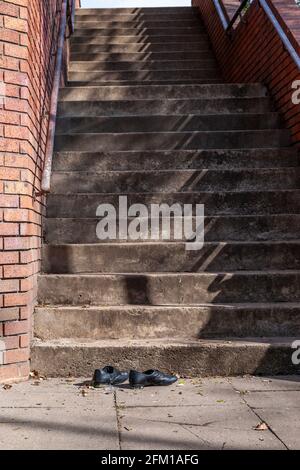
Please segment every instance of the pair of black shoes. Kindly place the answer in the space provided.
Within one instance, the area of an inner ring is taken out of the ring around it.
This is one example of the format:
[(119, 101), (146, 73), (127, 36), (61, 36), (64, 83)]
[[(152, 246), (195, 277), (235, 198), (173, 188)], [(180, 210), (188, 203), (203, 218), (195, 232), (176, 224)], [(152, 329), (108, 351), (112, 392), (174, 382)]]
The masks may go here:
[(129, 372), (122, 372), (115, 368), (111, 366), (107, 366), (102, 369), (96, 369), (93, 377), (92, 384), (96, 389), (102, 385), (116, 385), (121, 384), (128, 380), (132, 388), (141, 388), (145, 386), (166, 386), (171, 385), (177, 381), (177, 376), (168, 375), (164, 373), (157, 370), (149, 370), (144, 372), (140, 372), (132, 370), (128, 373)]

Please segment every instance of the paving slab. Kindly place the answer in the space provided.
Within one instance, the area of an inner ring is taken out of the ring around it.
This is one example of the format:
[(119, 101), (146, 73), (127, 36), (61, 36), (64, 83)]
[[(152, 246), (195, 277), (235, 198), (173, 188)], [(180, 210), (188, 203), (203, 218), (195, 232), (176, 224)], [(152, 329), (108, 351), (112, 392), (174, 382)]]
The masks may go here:
[(227, 405), (239, 405), (242, 401), (240, 395), (234, 390), (232, 386), (226, 378), (214, 378), (210, 379), (195, 379), (189, 380), (181, 379), (176, 383), (169, 387), (150, 387), (139, 390), (128, 390), (128, 386), (119, 386), (117, 389), (117, 395), (118, 405), (129, 408), (134, 407), (177, 406), (193, 407), (206, 405), (211, 406), (220, 403)]
[(234, 377), (230, 378), (230, 382), (237, 390), (244, 391), (266, 391), (268, 390), (273, 391), (296, 390), (300, 391), (300, 375), (293, 375), (289, 376), (284, 376), (260, 377), (252, 376), (238, 377)]
[[(241, 377), (237, 378), (205, 378), (180, 380), (171, 387), (151, 387), (140, 390), (133, 390), (127, 385), (94, 389), (88, 387), (89, 380), (72, 378), (40, 380), (34, 379), (25, 383), (15, 384), (11, 388), (0, 386), (0, 449), (82, 449), (115, 450), (153, 449), (162, 450), (241, 449), (300, 449), (300, 432), (299, 377)], [(260, 422), (267, 422), (266, 431), (254, 430)]]
[(259, 410), (274, 409), (289, 410), (298, 409), (300, 414), (300, 392), (295, 390), (287, 390), (285, 391), (269, 391), (261, 392), (251, 391), (243, 395), (244, 398), (248, 405), (254, 409)]
[[(270, 428), (289, 450), (300, 450), (300, 408), (285, 409), (277, 408), (270, 408), (260, 409), (259, 412), (260, 417), (266, 422), (267, 422)], [(298, 395), (298, 402), (299, 400), (299, 393)]]
[(190, 407), (186, 406), (166, 406), (125, 408), (120, 411), (121, 448), (125, 450), (134, 449), (158, 449), (171, 450), (176, 449), (211, 450), (234, 449), (284, 449), (283, 445), (269, 430), (262, 432), (255, 431), (258, 421), (257, 417), (252, 413), (250, 409), (242, 405), (234, 406), (227, 406), (220, 403), (216, 405), (207, 405)]
[(40, 382), (40, 386), (35, 384), (39, 381), (30, 381), (26, 383), (15, 385), (7, 391), (0, 387), (0, 449), (35, 450), (41, 449), (60, 450), (93, 450), (103, 450), (110, 449), (114, 450), (119, 448), (116, 417), (114, 407), (114, 394), (103, 391), (86, 389), (76, 385), (81, 382), (77, 380), (58, 380), (54, 379)]
[(242, 377), (230, 378), (229, 380), (235, 388), (240, 391), (246, 404), (260, 417), (262, 421), (266, 422), (272, 431), (284, 444), (289, 449), (297, 450), (300, 449), (300, 376), (281, 376), (277, 377)]

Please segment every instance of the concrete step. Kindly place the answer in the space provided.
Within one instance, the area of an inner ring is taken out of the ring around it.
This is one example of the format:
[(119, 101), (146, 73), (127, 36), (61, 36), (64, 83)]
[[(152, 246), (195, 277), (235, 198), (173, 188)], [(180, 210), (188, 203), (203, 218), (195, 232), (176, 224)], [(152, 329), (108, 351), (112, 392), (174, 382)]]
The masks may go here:
[(162, 115), (203, 114), (209, 114), (248, 113), (255, 113), (259, 114), (266, 113), (271, 110), (270, 100), (267, 98), (243, 98), (211, 100), (199, 99), (182, 99), (178, 100), (174, 99), (158, 100), (128, 100), (110, 101), (106, 100), (100, 101), (60, 101), (58, 107), (58, 117), (85, 117), (108, 116), (112, 117), (116, 116), (141, 115)]
[(95, 306), (85, 307), (60, 306), (38, 307), (35, 312), (34, 321), (34, 330), (35, 336), (45, 341), (63, 338), (87, 338), (91, 340), (126, 339), (155, 339), (168, 337), (173, 338), (180, 332), (181, 336), (187, 338), (239, 337), (256, 336), (298, 336), (300, 332), (300, 304), (282, 303), (251, 303), (249, 304), (209, 304), (193, 306), (176, 305), (170, 306), (138, 306), (130, 305), (107, 307)]
[[(200, 37), (207, 37), (207, 34), (203, 27), (196, 24), (192, 26), (187, 26), (179, 27), (170, 23), (168, 27), (159, 28), (158, 26), (150, 27), (143, 25), (137, 27), (133, 25), (130, 27), (113, 28), (108, 29), (104, 27), (101, 22), (97, 22), (94, 26), (80, 27), (78, 25), (71, 39), (75, 41), (79, 38), (85, 37), (88, 38), (102, 37), (108, 39), (128, 36), (134, 38), (136, 37), (146, 39), (151, 42), (154, 37), (160, 36), (165, 36), (169, 37), (169, 41), (175, 36), (176, 40), (182, 36), (186, 37), (191, 36)], [(132, 42), (136, 42), (134, 39)]]
[(114, 171), (172, 170), (187, 169), (232, 169), (271, 168), (298, 167), (299, 163), (299, 156), (295, 150), (291, 148), (283, 148), (281, 149), (272, 149), (200, 150), (149, 151), (139, 152), (132, 151), (110, 152), (84, 152), (80, 151), (66, 152), (58, 152), (54, 154), (53, 163), (53, 172), (62, 171), (87, 171), (91, 172)]
[(175, 150), (222, 149), (254, 148), (287, 147), (290, 143), (290, 135), (288, 130), (252, 130), (230, 131), (202, 132), (159, 132), (153, 133), (149, 132), (145, 133), (106, 133), (98, 134), (94, 133), (74, 134), (69, 133), (56, 135), (55, 151), (72, 151), (80, 149), (87, 152), (96, 151), (115, 151), (130, 150), (134, 151), (153, 150)]
[(291, 189), (298, 189), (300, 185), (300, 169), (292, 167), (293, 168), (285, 168), (218, 170), (180, 170), (132, 172), (132, 171), (94, 173), (81, 171), (73, 172), (58, 172), (52, 173), (51, 187), (53, 193), (65, 194), (84, 193), (110, 193), (121, 194), (125, 193), (180, 192), (196, 192), (233, 191)]
[(216, 61), (211, 51), (208, 50), (191, 52), (187, 51), (159, 52), (135, 52), (129, 53), (125, 52), (121, 53), (102, 53), (78, 52), (74, 50), (70, 56), (71, 63), (78, 62), (92, 63), (101, 62), (117, 63), (124, 62), (132, 63), (137, 62), (139, 63), (144, 62), (145, 64), (151, 61), (155, 62), (160, 61), (198, 61), (211, 60)]
[(75, 14), (75, 23), (78, 24), (92, 22), (100, 22), (109, 27), (113, 24), (117, 23), (117, 24), (141, 22), (166, 23), (178, 22), (195, 21), (200, 25), (202, 25), (201, 19), (197, 11), (183, 12), (179, 13), (170, 11), (167, 13), (162, 13), (158, 14), (153, 12), (117, 13), (113, 12), (109, 14), (104, 12), (91, 14), (86, 13), (81, 15)]
[(209, 78), (201, 79), (177, 79), (167, 78), (163, 80), (148, 79), (147, 81), (143, 80), (115, 80), (93, 81), (89, 82), (83, 81), (72, 81), (68, 82), (69, 86), (76, 87), (90, 87), (94, 90), (94, 87), (117, 87), (124, 88), (136, 86), (142, 86), (146, 87), (150, 86), (173, 85), (186, 85), (217, 84), (221, 82), (221, 78), (207, 79)]
[(207, 34), (200, 31), (188, 33), (184, 28), (185, 34), (178, 35), (174, 31), (174, 34), (169, 34), (164, 30), (159, 34), (130, 34), (132, 35), (105, 36), (97, 33), (97, 30), (91, 30), (85, 34), (81, 34), (79, 35), (75, 33), (72, 37), (70, 42), (72, 51), (77, 50), (77, 44), (96, 45), (105, 45), (134, 44), (138, 43), (138, 44), (146, 46), (154, 44), (169, 43), (197, 43), (198, 46), (209, 44)]
[(157, 61), (150, 60), (146, 61), (136, 61), (132, 62), (124, 61), (101, 61), (103, 62), (71, 61), (69, 64), (69, 72), (87, 72), (110, 71), (139, 71), (143, 70), (152, 71), (174, 70), (201, 69), (212, 69), (217, 71), (216, 61), (213, 59), (198, 60), (185, 60), (181, 61), (177, 60)]
[(205, 242), (203, 247), (196, 251), (187, 251), (186, 244), (178, 242), (166, 243), (136, 243), (132, 242), (124, 243), (85, 244), (61, 245), (44, 245), (42, 252), (42, 269), (44, 273), (62, 274), (93, 273), (137, 273), (170, 272), (228, 272), (254, 270), (265, 270), (269, 269), (278, 270), (286, 269), (293, 270), (300, 269), (300, 242), (295, 241), (277, 242)]
[(148, 53), (191, 52), (196, 52), (200, 54), (204, 53), (204, 52), (212, 54), (209, 42), (203, 40), (200, 42), (192, 42), (186, 43), (182, 42), (164, 43), (165, 42), (157, 43), (146, 43), (142, 44), (138, 42), (126, 44), (99, 44), (95, 40), (93, 44), (84, 44), (83, 42), (79, 43), (74, 41), (71, 48), (71, 55), (79, 53), (82, 54), (87, 54), (102, 53), (111, 54), (115, 53), (119, 54), (128, 53)]
[(189, 7), (147, 7), (143, 8), (137, 7), (132, 8), (81, 8), (76, 10), (76, 17), (84, 17), (88, 15), (99, 17), (100, 21), (106, 15), (112, 17), (122, 15), (155, 15), (158, 17), (165, 14), (167, 15), (176, 14), (181, 16), (183, 14), (197, 14), (197, 8)]
[[(300, 239), (300, 215), (296, 214), (280, 214), (276, 215), (246, 216), (227, 216), (205, 217), (205, 241), (254, 241), (287, 240)], [(100, 218), (80, 218), (79, 214), (77, 218), (46, 218), (44, 224), (45, 242), (51, 244), (56, 244), (101, 243), (96, 234), (96, 228)], [(160, 240), (167, 236), (167, 229), (159, 232)], [(171, 225), (171, 240), (175, 240), (173, 226), (173, 222)], [(188, 239), (183, 236), (182, 240)], [(147, 239), (147, 233), (144, 238)], [(141, 243), (145, 240), (140, 240)]]
[(268, 271), (238, 271), (230, 273), (223, 272), (211, 273), (160, 273), (120, 274), (47, 274), (39, 275), (39, 305), (85, 305), (104, 306), (129, 305), (192, 305), (204, 303), (211, 303), (218, 304), (223, 303), (300, 302), (300, 271)]
[(147, 114), (148, 116), (153, 115), (159, 115), (206, 114), (214, 114), (243, 113), (255, 113), (259, 114), (266, 113), (271, 109), (269, 98), (236, 98), (232, 99), (226, 98), (225, 99), (213, 100), (190, 99), (172, 100), (166, 99), (165, 101), (159, 100), (134, 100), (128, 101), (124, 100), (116, 101), (60, 101), (58, 107), (58, 117), (83, 117), (108, 116), (112, 117), (117, 116), (127, 116), (131, 115), (140, 116)]
[(210, 68), (193, 69), (171, 70), (150, 70), (130, 71), (131, 70), (122, 71), (84, 72), (75, 72), (69, 71), (68, 76), (70, 82), (81, 82), (93, 84), (94, 82), (116, 81), (143, 82), (144, 84), (151, 81), (157, 82), (170, 80), (171, 81), (195, 80), (218, 79), (218, 73), (214, 67)]
[(278, 113), (250, 114), (235, 114), (229, 113), (224, 115), (220, 114), (194, 115), (190, 114), (182, 115), (141, 115), (137, 116), (133, 115), (128, 115), (125, 120), (122, 116), (100, 116), (92, 117), (88, 116), (80, 117), (61, 117), (57, 119), (56, 128), (56, 135), (64, 134), (107, 133), (120, 133), (159, 132), (182, 132), (219, 131), (223, 130), (230, 131), (247, 129), (252, 130), (277, 129), (281, 126), (280, 118)]
[[(184, 204), (205, 204), (205, 216), (242, 215), (258, 215), (290, 213), (291, 214), (300, 214), (300, 190), (285, 190), (267, 191), (263, 190), (261, 191), (223, 192), (216, 192), (211, 193), (207, 192), (181, 193), (137, 193), (127, 194), (128, 201), (128, 205), (137, 204), (144, 204), (149, 210), (151, 205), (164, 203), (170, 205), (175, 203)], [(94, 218), (99, 204), (106, 203), (118, 208), (119, 200), (119, 195), (113, 194), (62, 194), (49, 194), (47, 202), (47, 213), (48, 217), (76, 218), (80, 215), (81, 218)]]
[(98, 341), (62, 339), (45, 342), (36, 341), (32, 348), (31, 355), (31, 368), (38, 370), (41, 375), (69, 377), (91, 377), (95, 368), (113, 361), (114, 365), (122, 370), (145, 370), (151, 368), (163, 370), (178, 374), (182, 376), (200, 377), (211, 376), (231, 376), (248, 374), (257, 375), (299, 374), (299, 366), (292, 363), (291, 358), (294, 351), (291, 346), (297, 338), (293, 337), (285, 338), (229, 338), (225, 339), (203, 340), (172, 339), (164, 338), (157, 340), (103, 340)]
[(262, 84), (232, 84), (218, 83), (220, 84), (180, 85), (166, 85), (162, 84), (159, 86), (130, 86), (126, 87), (122, 86), (69, 87), (60, 89), (60, 101), (89, 101), (93, 102), (97, 101), (106, 100), (110, 101), (115, 100), (141, 100), (149, 99), (153, 100), (188, 99), (200, 99), (211, 100), (245, 98), (264, 98), (268, 96), (267, 90)]
[(185, 12), (178, 13), (170, 11), (167, 14), (161, 13), (160, 14), (147, 12), (125, 13), (109, 13), (93, 14), (75, 15), (75, 21), (76, 25), (79, 24), (93, 22), (100, 22), (106, 25), (108, 28), (115, 24), (131, 24), (137, 22), (143, 22), (164, 23), (168, 24), (183, 21), (181, 22), (197, 21), (198, 25), (203, 25), (200, 17), (197, 11)]
[(171, 29), (175, 30), (183, 28), (196, 28), (199, 30), (205, 31), (204, 26), (196, 15), (192, 15), (181, 18), (179, 16), (175, 17), (162, 19), (156, 16), (136, 17), (125, 19), (124, 18), (120, 20), (116, 18), (112, 21), (92, 18), (90, 15), (84, 18), (80, 17), (76, 17), (75, 24), (76, 30), (89, 29), (102, 29), (110, 33), (114, 33), (121, 29), (152, 29), (159, 29), (167, 31)]

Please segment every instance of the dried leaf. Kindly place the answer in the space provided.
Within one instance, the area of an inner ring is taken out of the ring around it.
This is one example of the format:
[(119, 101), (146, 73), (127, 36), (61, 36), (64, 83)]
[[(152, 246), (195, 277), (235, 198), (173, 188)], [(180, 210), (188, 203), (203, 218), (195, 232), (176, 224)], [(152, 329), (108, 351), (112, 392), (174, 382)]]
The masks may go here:
[(29, 375), (31, 377), (29, 378), (34, 378), (38, 377), (38, 372), (36, 370), (32, 370), (34, 371), (31, 371)]
[(257, 431), (265, 431), (269, 429), (267, 424), (264, 422), (260, 422), (254, 429)]
[(30, 372), (29, 377), (32, 379), (41, 381), (46, 380), (48, 379), (45, 376), (41, 375), (40, 374), (38, 371), (34, 370)]
[(4, 390), (10, 390), (12, 387), (13, 386), (9, 384), (5, 384), (3, 387)]

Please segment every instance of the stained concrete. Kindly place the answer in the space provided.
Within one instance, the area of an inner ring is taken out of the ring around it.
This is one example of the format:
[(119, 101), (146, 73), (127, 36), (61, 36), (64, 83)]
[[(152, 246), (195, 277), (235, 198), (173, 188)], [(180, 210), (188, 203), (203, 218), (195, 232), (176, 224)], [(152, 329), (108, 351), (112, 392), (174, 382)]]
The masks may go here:
[[(300, 419), (299, 395), (300, 389), (300, 376), (290, 376), (271, 378), (245, 377), (181, 380), (172, 386), (163, 388), (153, 387), (137, 391), (131, 389), (125, 384), (113, 389), (108, 387), (95, 390), (87, 387), (85, 379), (49, 379), (41, 380), (33, 379), (26, 383), (13, 385), (10, 389), (0, 388), (0, 449), (85, 449), (110, 450), (157, 449), (161, 450), (242, 449), (300, 449), (299, 423)], [(263, 421), (268, 425), (266, 431), (258, 431), (254, 428)]]

